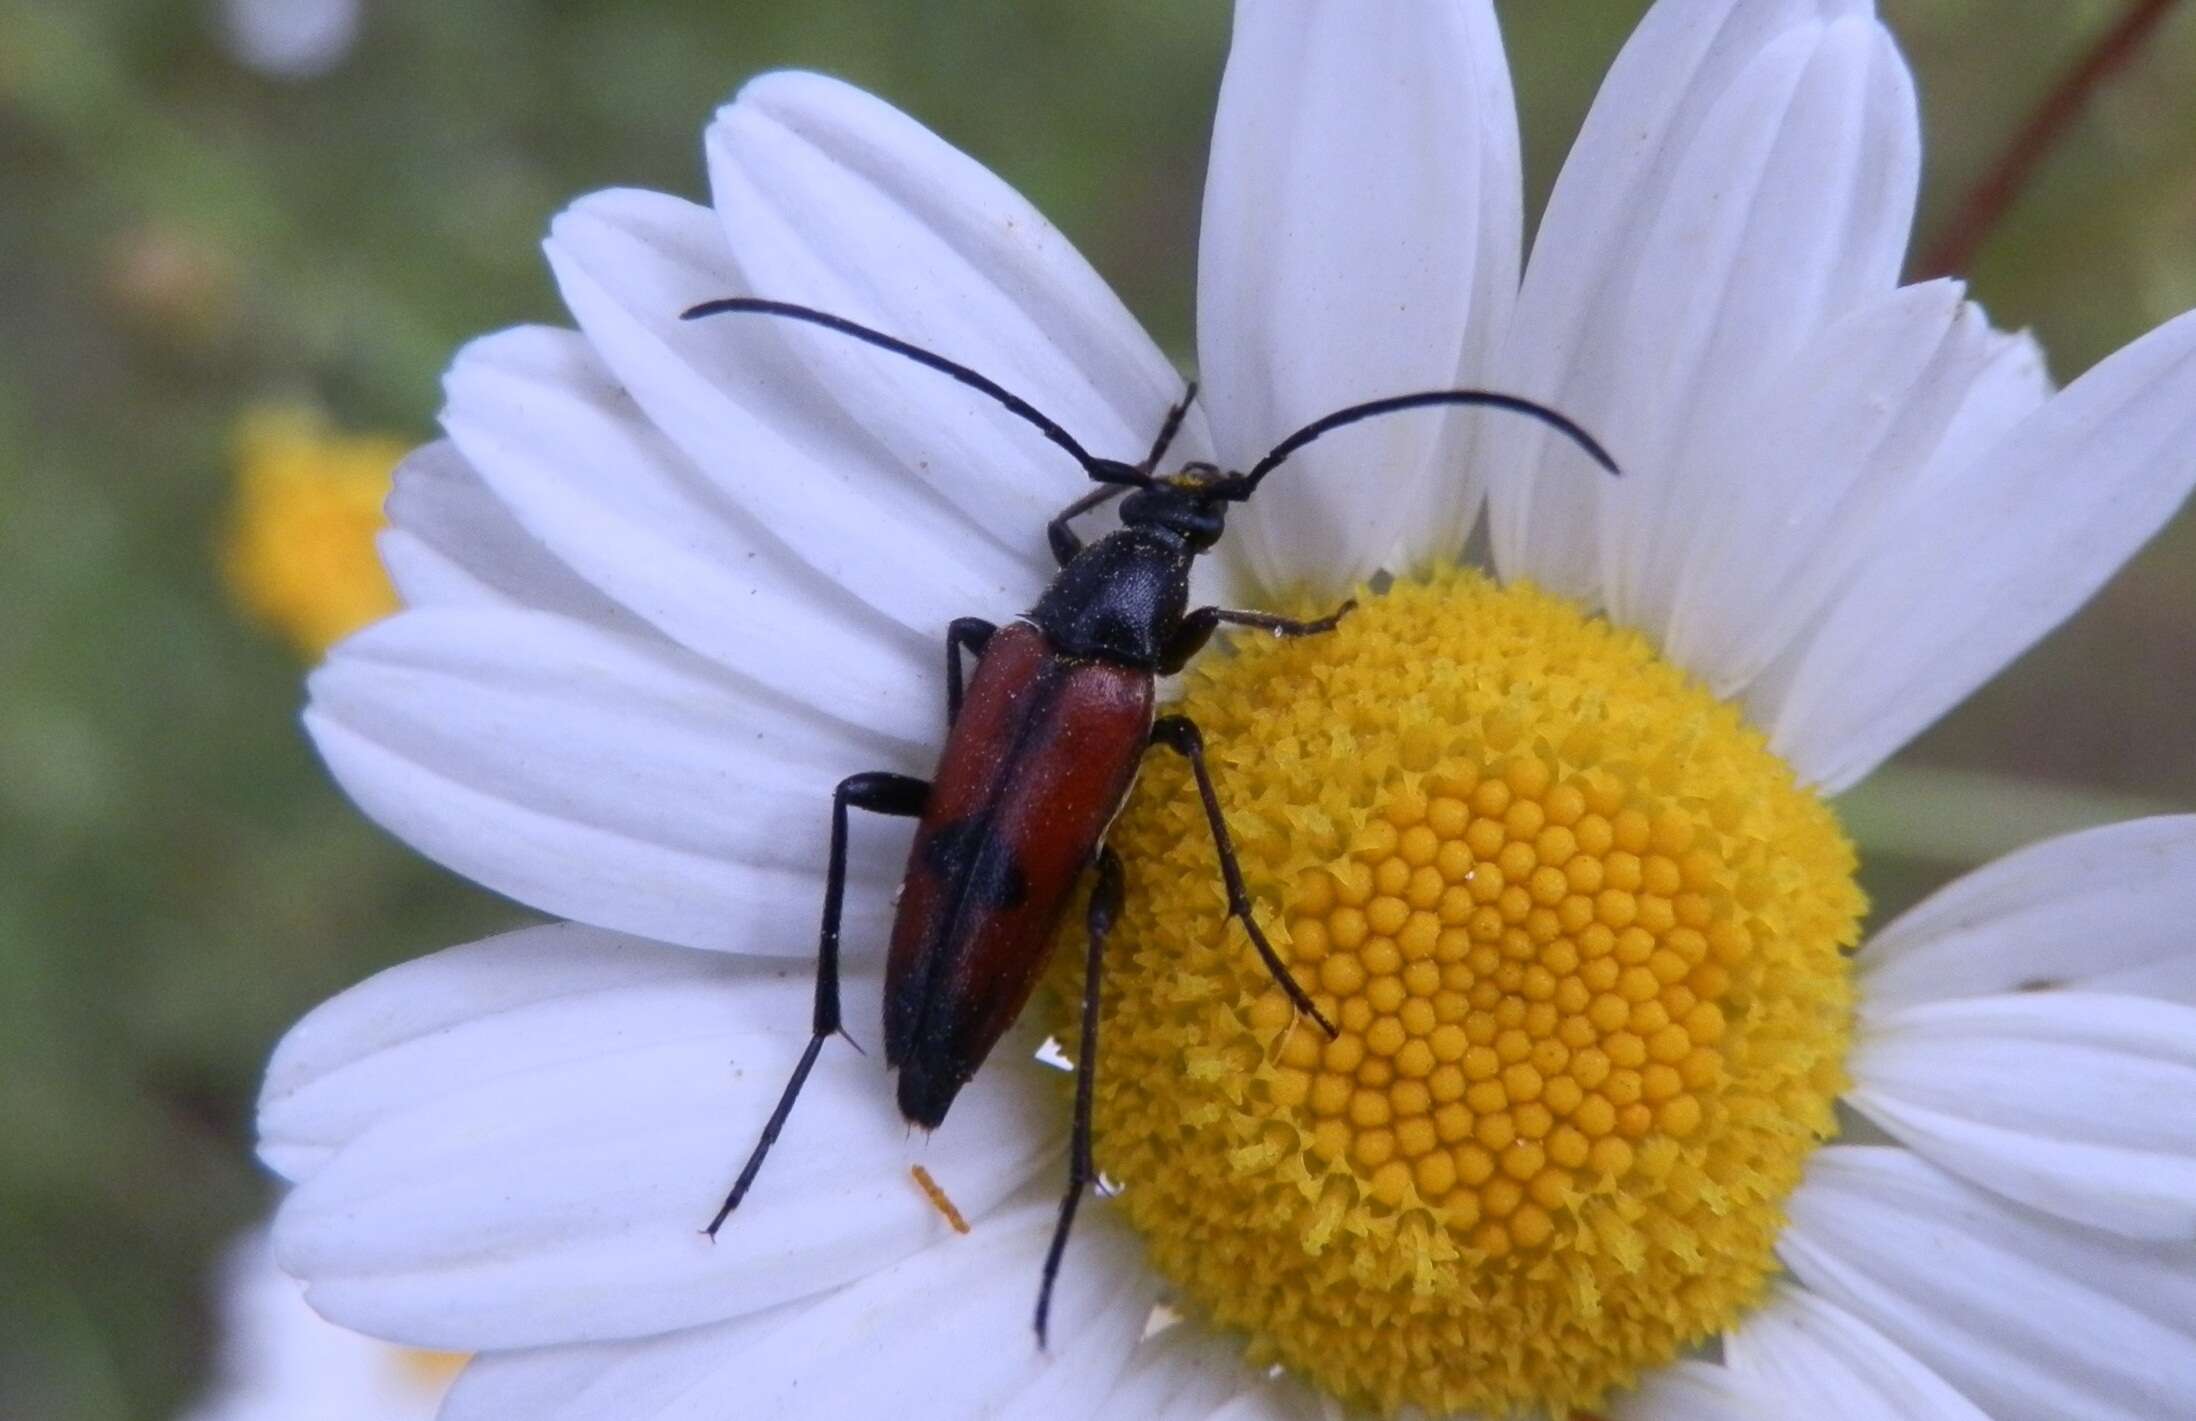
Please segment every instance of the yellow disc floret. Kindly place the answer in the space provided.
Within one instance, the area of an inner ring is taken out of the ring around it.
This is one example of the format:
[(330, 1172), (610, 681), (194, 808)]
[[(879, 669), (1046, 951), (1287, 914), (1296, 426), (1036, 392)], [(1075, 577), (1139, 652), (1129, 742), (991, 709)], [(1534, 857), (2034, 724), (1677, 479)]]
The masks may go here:
[[(1852, 1013), (1846, 957), (1862, 908), (1852, 851), (1832, 816), (1743, 720), (1630, 635), (1539, 592), (1452, 571), (1369, 598), (1332, 634), (1292, 641), (1247, 636), (1196, 665), (1182, 708), (1203, 726), (1245, 874), (1274, 944), (1340, 1035), (1295, 1016), (1226, 909), (1196, 794), (1171, 756), (1156, 756), (1111, 838), (1129, 866), (1129, 900), (1106, 957), (1096, 1109), (1097, 1160), (1186, 1304), (1250, 1335), (1253, 1360), (1282, 1362), (1348, 1402), (1439, 1411), (1583, 1408), (1734, 1320), (1764, 1289), (1784, 1199), (1811, 1149), (1830, 1133)], [(1062, 953), (1061, 984), (1079, 996), (1079, 951)]]

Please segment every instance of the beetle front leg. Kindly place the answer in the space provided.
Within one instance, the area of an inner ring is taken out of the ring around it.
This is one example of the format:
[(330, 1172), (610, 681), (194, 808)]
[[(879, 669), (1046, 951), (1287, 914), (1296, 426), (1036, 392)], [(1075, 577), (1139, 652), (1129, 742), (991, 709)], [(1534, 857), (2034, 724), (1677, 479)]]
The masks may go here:
[(848, 777), (836, 787), (819, 948), (812, 1035), (754, 1149), (719, 1210), (705, 1230), (712, 1239), (748, 1191), (784, 1125), (827, 1039), (842, 1032), (838, 964), (841, 912), (845, 887), (849, 808), (895, 817), (920, 817), (929, 796), (930, 784), (920, 779), (889, 772), (870, 772)]
[(1355, 598), (1343, 603), (1327, 616), (1313, 620), (1298, 620), (1261, 612), (1208, 606), (1196, 609), (1185, 616), (1169, 639), (1162, 655), (1160, 672), (1167, 675), (1177, 674), (1206, 644), (1220, 624), (1244, 626), (1269, 631), (1278, 637), (1293, 638), (1331, 632), (1356, 605)]
[(1080, 497), (1055, 516), (1047, 525), (1048, 544), (1058, 565), (1064, 567), (1083, 550), (1083, 541), (1070, 525), (1072, 520), (1129, 491), (1130, 485), (1110, 484), (1101, 486)]
[[(1048, 543), (1058, 565), (1064, 567), (1082, 551), (1083, 542), (1070, 525), (1071, 521), (1134, 487), (1133, 483), (1116, 483), (1099, 487), (1077, 499), (1051, 520), (1047, 526)], [(1170, 407), (1146, 457), (1133, 471), (1133, 475), (1151, 476), (1173, 442), (1196, 395), (1197, 383), (1191, 380), (1180, 399)], [(1124, 477), (1132, 472), (1123, 470)]]
[(1313, 1019), (1331, 1038), (1339, 1035), (1337, 1028), (1322, 1014), (1276, 953), (1257, 923), (1226, 823), (1206, 762), (1201, 732), (1186, 716), (1174, 715), (1158, 718), (1151, 731), (1151, 743), (1167, 745), (1188, 760), (1202, 800), (1224, 880), (1230, 914), (1240, 920), (1270, 974), (1299, 1011)]
[(1147, 476), (1154, 475), (1183, 424), (1187, 411), (1194, 402), (1198, 391), (1198, 383), (1192, 379), (1186, 385), (1183, 394), (1169, 409), (1146, 457), (1138, 467), (1139, 471)]
[(1092, 1150), (1092, 1119), (1100, 1002), (1101, 969), (1104, 945), (1122, 905), (1124, 884), (1121, 860), (1110, 847), (1101, 847), (1096, 864), (1096, 880), (1091, 891), (1087, 913), (1087, 959), (1067, 1188), (1043, 1269), (1035, 1322), (1040, 1349), (1045, 1346), (1050, 1302), (1072, 1225), (1086, 1186), (1095, 1178)]
[(963, 617), (950, 622), (947, 639), (947, 724), (949, 729), (957, 720), (963, 698), (964, 687), (962, 656), (964, 648), (975, 652), (979, 657), (997, 630), (996, 625), (981, 618)]

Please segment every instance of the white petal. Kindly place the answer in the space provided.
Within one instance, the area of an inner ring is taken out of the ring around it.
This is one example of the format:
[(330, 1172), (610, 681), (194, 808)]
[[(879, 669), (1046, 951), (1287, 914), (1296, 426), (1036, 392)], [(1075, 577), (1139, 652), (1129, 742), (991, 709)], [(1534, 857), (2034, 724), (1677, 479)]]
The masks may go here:
[(298, 1282), (279, 1271), (264, 1230), (255, 1230), (229, 1249), (219, 1265), (218, 1335), (210, 1351), (211, 1377), (197, 1403), (179, 1414), (175, 1421), (432, 1421), (447, 1383), (409, 1351), (331, 1325), (312, 1311)]
[(1708, 451), (1768, 395), (1768, 380), (1821, 329), (1857, 304), (1887, 297), (1895, 284), (1911, 220), (1918, 172), (1918, 128), (1910, 79), (1890, 37), (1872, 19), (1858, 17), (1796, 29), (1770, 45), (1710, 112), (1645, 233), (1633, 291), (1612, 313), (1617, 345), (1634, 360), (1617, 391), (1604, 438), (1617, 441), (1627, 477), (1606, 482), (1601, 554), (1604, 595), (1613, 617), (1657, 634), (1666, 629), (1699, 511), (1715, 495), (1715, 463)]
[(2196, 1005), (2196, 945), (2188, 926), (2196, 917), (2196, 816), (2170, 816), (2128, 822), (2075, 833), (2030, 846), (1965, 875), (1879, 931), (1857, 957), (1869, 1009), (1876, 1014), (1939, 999), (2056, 987), (2157, 996)]
[[(790, 956), (812, 952), (835, 783), (864, 768), (911, 770), (929, 753), (923, 747), (856, 734), (844, 725), (790, 710), (666, 646), (541, 613), (433, 608), (402, 613), (343, 643), (313, 678), (306, 724), (334, 774), (369, 816), (428, 856), (496, 891), (552, 914), (680, 944)], [(904, 827), (864, 828), (851, 881), (849, 942), (876, 942)]]
[(825, 715), (879, 716), (878, 728), (917, 739), (934, 731), (943, 694), (938, 637), (916, 634), (814, 573), (725, 502), (604, 373), (583, 338), (565, 331), (526, 327), (476, 341), (461, 353), (445, 381), (450, 401), (442, 420), (462, 452), (535, 537), (602, 591), (671, 639)]
[(919, 632), (935, 636), (955, 615), (1008, 615), (1030, 602), (1046, 576), (1041, 527), (1008, 548), (883, 451), (808, 370), (779, 322), (735, 320), (681, 322), (680, 312), (700, 301), (747, 289), (714, 215), (706, 209), (653, 193), (614, 190), (584, 199), (556, 220), (546, 248), (562, 294), (605, 365), (649, 417), (730, 501), (823, 577)]
[(2050, 1421), (2079, 1416), (2088, 1421), (2153, 1421), (2175, 1414), (2196, 1388), (2196, 1246), (2131, 1243), (2035, 1214), (1956, 1180), (1904, 1149), (1838, 1146), (1820, 1150), (1787, 1207), (1790, 1220), (1779, 1253), (1802, 1282), (1871, 1325), (1999, 1421)]
[(2003, 438), (2056, 393), (2041, 346), (2030, 332), (2002, 332), (1989, 327), (1979, 308), (1967, 308), (1988, 333), (1983, 339), (1988, 348), (1983, 368), (1970, 383), (1962, 403), (1914, 488), (1922, 490), (1967, 468), (1973, 460), (1998, 445)]
[[(1492, 388), (1521, 280), (1523, 229), (1522, 167), (1513, 87), (1496, 17), (1485, 0), (1469, 0), (1465, 17), (1471, 36), (1468, 76), (1452, 87), (1477, 103), (1468, 130), (1479, 166), (1472, 300), (1463, 334), (1463, 353), (1452, 382), (1459, 387)], [(1466, 411), (1451, 419), (1433, 453), (1420, 495), (1405, 523), (1402, 549), (1391, 561), (1404, 567), (1459, 559), (1477, 525), (1485, 497), (1486, 465), (1478, 455), (1484, 422), (1515, 417)]]
[(1860, 1320), (1817, 1295), (1780, 1283), (1768, 1304), (1750, 1315), (1724, 1340), (1726, 1363), (1742, 1382), (1776, 1405), (1773, 1414), (1797, 1421), (1990, 1421), (1982, 1412), (1939, 1377)]
[[(585, 1033), (560, 1038), (530, 1029), (543, 1009), (581, 1009), (634, 988), (705, 986), (722, 974), (721, 960), (712, 955), (626, 937), (578, 924), (556, 923), (517, 930), (389, 968), (322, 1004), (287, 1031), (270, 1062), (259, 1100), (260, 1157), (293, 1182), (308, 1178), (341, 1148), (383, 1117), (428, 1103), (460, 1078), (470, 1082), (588, 1053)], [(474, 1047), (500, 1033), (499, 1055), (485, 1063)]]
[(1104, 1208), (1086, 1208), (1062, 1269), (1050, 1348), (1040, 1353), (1030, 1329), (1030, 1308), (1056, 1208), (1050, 1200), (987, 1218), (967, 1237), (951, 1238), (827, 1296), (739, 1321), (646, 1340), (490, 1356), (467, 1371), (446, 1406), (442, 1421), (715, 1421), (719, 1418), (905, 1417), (913, 1421), (956, 1421), (970, 1417), (1036, 1417), (1073, 1421), (1089, 1415), (1128, 1361), (1158, 1289), (1132, 1242)]
[(1752, 416), (1707, 439), (1700, 453), (1707, 490), (1690, 513), (1662, 650), (1722, 696), (1742, 690), (1807, 628), (1881, 536), (1885, 509), (1923, 477), (1953, 424), (2004, 344), (1978, 308), (1964, 302), (1957, 282), (1940, 281), (1906, 288), (1860, 308), (1819, 334), (1770, 385)]
[[(1712, 173), (1750, 140), (1745, 133), (1702, 133), (1710, 114), (1780, 38), (1801, 30), (1820, 37), (1824, 22), (1870, 14), (1868, 0), (1667, 0), (1651, 9), (1611, 69), (1557, 181), (1535, 243), (1499, 370), (1499, 381), (1521, 394), (1542, 398), (1588, 424), (1632, 470), (1647, 439), (1673, 412), (1649, 409), (1644, 423), (1618, 425), (1612, 417), (1641, 402), (1628, 389), (1655, 376), (1669, 358), (1651, 327), (1643, 349), (1617, 342), (1646, 276), (1642, 236), (1672, 202), (1681, 167)], [(1507, 578), (1525, 577), (1590, 604), (1601, 600), (1600, 534), (1602, 478), (1583, 458), (1531, 425), (1489, 421), (1484, 458), (1490, 470), (1490, 525), (1497, 564)], [(1769, 349), (1789, 345), (1814, 319), (1802, 290), (1834, 271), (1865, 277), (1885, 289), (1906, 233), (1898, 212), (1900, 184), (1912, 188), (1915, 141), (1896, 130), (1900, 72), (1880, 65), (1871, 115), (1894, 125), (1844, 133), (1835, 146), (1865, 143), (1883, 155), (1879, 213), (1847, 230), (1850, 247), (1821, 270), (1785, 271), (1787, 309), (1749, 312), (1766, 327), (1731, 331), (1726, 339)], [(1653, 275), (1676, 286), (1677, 300), (1706, 300), (1692, 273), (1682, 268)], [(1799, 205), (1811, 211), (1834, 187), (1815, 174), (1821, 192)], [(1671, 209), (1675, 219), (1700, 221), (1713, 214)], [(1810, 235), (1810, 244), (1833, 235), (1827, 227)]]
[(1137, 1347), (1123, 1376), (1094, 1416), (1094, 1421), (1319, 1421), (1325, 1414), (1320, 1397), (1304, 1384), (1289, 1377), (1270, 1377), (1244, 1364), (1239, 1342), (1192, 1321), (1181, 1321), (1149, 1337)]
[(2172, 321), (2100, 364), (2022, 423), (1962, 472), (1930, 485), (1886, 522), (1895, 531), (1856, 572), (1797, 669), (1772, 731), (1772, 746), (1806, 777), (1833, 793), (1856, 781), (2086, 601), (2180, 507), (2196, 477), (2196, 312)]
[(1897, 1138), (1947, 1170), (2025, 1204), (2079, 1223), (2137, 1238), (2196, 1241), (2196, 1007), (2098, 993), (2047, 991), (1922, 1004), (1883, 1012), (1864, 1004), (1864, 1031), (1848, 1066), (1857, 1085), (1847, 1098)]
[[(1240, 5), (1214, 129), (1200, 240), (1198, 308), (1199, 361), (1222, 463), (1245, 469), (1292, 430), (1351, 402), (1454, 385), (1467, 367), (1476, 379), (1514, 283), (1521, 221), (1514, 107), (1492, 8), (1483, 1), (1369, 6), (1331, 0), (1324, 4)], [(1408, 527), (1430, 528), (1429, 509), (1452, 506), (1468, 524), (1441, 532), (1459, 547), (1477, 502), (1477, 488), (1428, 489), (1452, 417), (1428, 412), (1391, 417), (1325, 440), (1295, 456), (1232, 521), (1232, 542), (1264, 588), (1338, 592), (1378, 569)]]
[[(1892, 501), (1839, 526), (1839, 540), (1846, 550), (1858, 550), (1863, 560), (1896, 529), (1899, 509), (1922, 491), (1960, 473), (2051, 397), (2054, 391), (2040, 347), (2030, 334), (1991, 331), (1976, 307), (1961, 321), (1961, 336), (1981, 326), (1982, 368), (1974, 371), (1958, 408), (1926, 462), (1905, 481)], [(1820, 605), (1769, 665), (1754, 674), (1743, 695), (1748, 718), (1756, 725), (1773, 726), (1780, 722), (1795, 678), (1825, 617), (1840, 600), (1834, 594), (1827, 605)], [(1968, 346), (1970, 342), (1956, 335), (1951, 347)]]
[[(316, 1309), (347, 1326), (419, 1345), (476, 1350), (643, 1336), (751, 1313), (858, 1278), (947, 1235), (946, 1225), (908, 1173), (921, 1160), (971, 1219), (981, 1219), (1058, 1156), (1062, 1116), (1053, 1082), (1026, 1060), (1027, 1038), (1009, 1037), (933, 1138), (916, 1137), (896, 1113), (883, 1063), (835, 1044), (824, 1051), (755, 1189), (713, 1244), (701, 1232), (754, 1143), (810, 1035), (811, 972), (694, 952), (702, 968), (667, 966), (662, 949), (580, 939), (544, 968), (560, 990), (536, 990), (531, 958), (506, 941), (457, 950), (339, 997), (308, 1018), (282, 1052), (267, 1108), (270, 1153), (312, 1169), (279, 1213), (275, 1236), (284, 1268), (307, 1282)], [(881, 1011), (880, 979), (864, 972), (846, 981), (847, 1015), (858, 1035)], [(452, 1017), (451, 998), (482, 1003), (476, 1013)]]
[[(715, 1396), (708, 1384), (717, 1363), (729, 1356), (751, 1361), (756, 1348), (815, 1301), (805, 1299), (722, 1322), (625, 1341), (570, 1344), (480, 1354), (463, 1372), (449, 1394), (437, 1421), (597, 1421), (661, 1421), (691, 1406), (695, 1395)], [(927, 1250), (892, 1266), (912, 1267), (930, 1256)]]
[(1769, 1421), (1782, 1415), (1777, 1406), (1783, 1399), (1760, 1398), (1726, 1367), (1694, 1361), (1679, 1361), (1650, 1373), (1635, 1390), (1611, 1398), (1601, 1409), (1608, 1421)]
[(386, 510), (392, 526), (382, 534), (378, 544), (387, 570), (403, 601), (410, 606), (529, 607), (628, 631), (642, 631), (642, 624), (575, 574), (526, 531), (451, 443), (444, 439), (414, 450), (397, 468)]
[[(1140, 461), (1185, 382), (1064, 236), (1000, 179), (889, 104), (841, 82), (810, 73), (776, 73), (754, 80), (720, 114), (707, 139), (713, 197), (745, 286), (719, 295), (753, 294), (815, 306), (887, 332), (969, 366), (1036, 405), (1095, 456)], [(1042, 557), (1044, 521), (1089, 487), (1076, 463), (1029, 425), (943, 376), (838, 335), (789, 324), (782, 336), (805, 357), (822, 390), (879, 443), (1006, 547)], [(1203, 458), (1207, 444), (1200, 416), (1178, 437), (1177, 458)]]

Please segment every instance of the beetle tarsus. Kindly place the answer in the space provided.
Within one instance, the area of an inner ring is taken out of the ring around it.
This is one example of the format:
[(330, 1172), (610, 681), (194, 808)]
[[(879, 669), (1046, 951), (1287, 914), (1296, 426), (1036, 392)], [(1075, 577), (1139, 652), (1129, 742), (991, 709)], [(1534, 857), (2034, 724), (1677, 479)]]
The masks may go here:
[(703, 1232), (712, 1240), (749, 1191), (769, 1150), (778, 1137), (805, 1082), (831, 1032), (820, 1032), (812, 1036), (761, 1136), (758, 1143), (724, 1201)]
[(1301, 624), (1295, 628), (1274, 628), (1275, 634), (1282, 637), (1292, 637), (1327, 633), (1336, 629), (1344, 617), (1356, 609), (1358, 603), (1354, 597), (1342, 602), (1334, 611), (1317, 620)]
[(1086, 1186), (1096, 1177), (1092, 1153), (1092, 1122), (1100, 998), (1100, 978), (1104, 944), (1122, 905), (1124, 884), (1120, 857), (1109, 847), (1102, 847), (1096, 859), (1096, 875), (1087, 910), (1088, 945), (1068, 1183), (1043, 1269), (1034, 1322), (1040, 1351), (1046, 1346), (1050, 1302), (1072, 1225)]
[(849, 810), (853, 807), (892, 817), (918, 817), (929, 798), (929, 782), (889, 772), (869, 772), (846, 777), (834, 791), (831, 836), (820, 934), (812, 1036), (749, 1157), (720, 1208), (704, 1231), (712, 1240), (747, 1193), (783, 1127), (823, 1047), (832, 1036), (842, 1036), (861, 1053), (861, 1048), (843, 1029), (839, 997), (838, 950), (845, 885)]

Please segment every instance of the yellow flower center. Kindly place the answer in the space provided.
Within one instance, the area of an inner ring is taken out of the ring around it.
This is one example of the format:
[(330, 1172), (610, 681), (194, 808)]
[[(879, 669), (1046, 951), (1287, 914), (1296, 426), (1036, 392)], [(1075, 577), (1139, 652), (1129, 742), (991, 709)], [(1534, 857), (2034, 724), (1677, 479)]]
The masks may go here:
[(333, 642), (396, 609), (396, 596), (375, 554), (375, 537), (385, 524), (382, 508), (406, 445), (390, 437), (338, 434), (311, 410), (272, 406), (250, 412), (238, 424), (236, 494), (221, 553), (222, 570), (232, 598), (242, 610), (280, 634), (303, 657), (316, 660)]
[[(1289, 642), (1249, 635), (1195, 666), (1182, 708), (1203, 727), (1245, 875), (1274, 944), (1341, 1035), (1296, 1018), (1225, 908), (1211, 840), (1182, 765), (1158, 753), (1111, 837), (1128, 865), (1129, 899), (1107, 954), (1096, 1092), (1096, 1157), (1159, 1267), (1193, 1310), (1250, 1335), (1253, 1361), (1283, 1363), (1350, 1403), (1446, 1410), (1581, 1409), (1734, 1321), (1763, 1291), (1784, 1199), (1832, 1122), (1852, 1013), (1846, 957), (1864, 905), (1839, 825), (1747, 723), (1630, 635), (1537, 591), (1454, 570), (1371, 597), (1332, 634)], [(1080, 996), (1077, 949), (1059, 954), (1063, 996)]]

